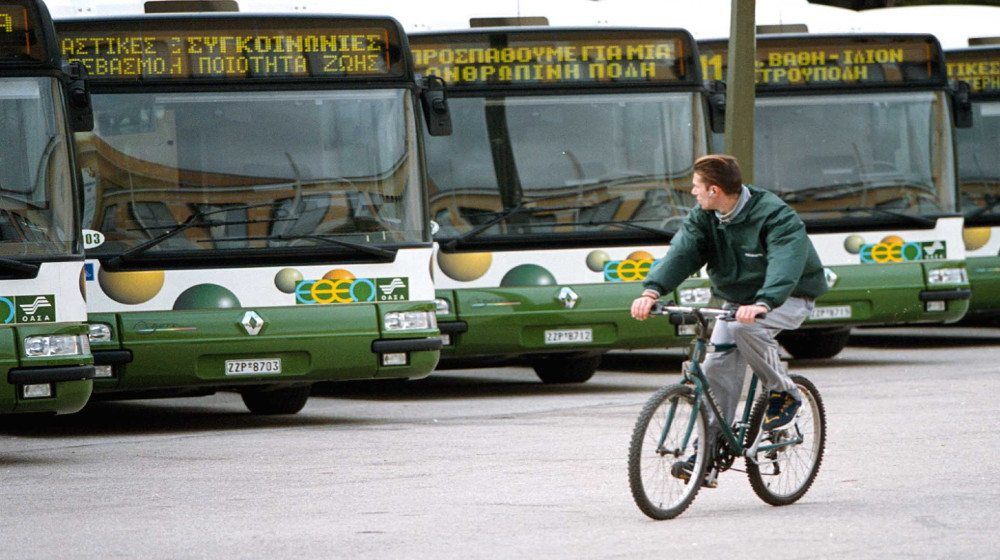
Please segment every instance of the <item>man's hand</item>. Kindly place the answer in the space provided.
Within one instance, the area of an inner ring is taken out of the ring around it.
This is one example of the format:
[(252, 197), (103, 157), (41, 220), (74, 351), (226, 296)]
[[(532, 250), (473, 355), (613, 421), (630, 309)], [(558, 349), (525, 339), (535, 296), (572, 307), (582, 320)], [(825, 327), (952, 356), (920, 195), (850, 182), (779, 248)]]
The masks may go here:
[(759, 305), (743, 305), (738, 308), (734, 317), (739, 323), (751, 324), (755, 322), (757, 316), (768, 311), (766, 307)]
[(657, 300), (651, 297), (645, 296), (637, 297), (632, 303), (631, 308), (631, 315), (636, 319), (641, 321), (647, 319), (651, 309)]

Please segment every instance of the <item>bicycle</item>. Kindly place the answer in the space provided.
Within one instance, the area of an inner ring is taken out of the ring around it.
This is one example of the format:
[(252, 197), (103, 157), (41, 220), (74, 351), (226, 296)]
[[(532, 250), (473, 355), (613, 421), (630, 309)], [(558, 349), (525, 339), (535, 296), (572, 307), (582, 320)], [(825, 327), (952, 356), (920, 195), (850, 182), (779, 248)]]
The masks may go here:
[[(662, 388), (648, 400), (638, 417), (630, 443), (628, 468), (631, 491), (636, 504), (645, 515), (658, 520), (671, 519), (683, 513), (693, 501), (702, 486), (715, 487), (719, 473), (731, 469), (737, 457), (743, 457), (750, 484), (754, 492), (766, 503), (777, 506), (792, 504), (801, 498), (811, 486), (819, 470), (825, 446), (825, 412), (821, 396), (812, 382), (799, 375), (791, 375), (803, 396), (802, 405), (792, 423), (772, 431), (761, 431), (768, 403), (766, 390), (756, 397), (758, 378), (752, 375), (742, 414), (732, 426), (727, 425), (701, 366), (708, 353), (732, 350), (736, 344), (710, 345), (711, 320), (734, 320), (735, 309), (702, 308), (668, 305), (658, 302), (650, 314), (668, 315), (672, 325), (695, 324), (695, 334), (689, 359), (682, 364), (682, 382)], [(709, 414), (716, 419), (720, 432), (716, 440), (708, 444), (709, 452), (698, 449), (699, 443), (708, 441)], [(691, 455), (695, 458), (690, 472), (677, 467)]]

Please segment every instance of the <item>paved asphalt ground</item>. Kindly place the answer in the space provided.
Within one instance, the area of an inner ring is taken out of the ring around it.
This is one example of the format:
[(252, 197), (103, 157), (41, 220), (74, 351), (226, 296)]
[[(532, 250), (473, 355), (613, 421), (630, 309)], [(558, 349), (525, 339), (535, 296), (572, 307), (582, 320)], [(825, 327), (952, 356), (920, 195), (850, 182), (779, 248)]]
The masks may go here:
[(650, 521), (631, 503), (626, 474), (627, 447), (635, 418), (645, 399), (659, 386), (676, 380), (682, 354), (677, 351), (610, 353), (594, 380), (578, 386), (545, 386), (528, 369), (454, 370), (410, 383), (354, 383), (318, 387), (303, 412), (291, 417), (257, 417), (247, 414), (238, 396), (227, 392), (204, 398), (98, 403), (75, 415), (45, 418), (6, 417), (0, 420), (0, 559), (125, 558), (310, 558), (459, 559), (532, 558), (738, 558), (787, 560), (821, 558), (1000, 558), (1000, 328), (926, 328), (857, 330), (848, 348), (834, 360), (792, 362), (792, 369), (815, 381), (826, 403), (828, 422), (826, 457), (815, 485), (798, 504), (775, 509), (756, 498), (742, 472), (723, 473), (718, 489), (704, 491), (678, 520)]

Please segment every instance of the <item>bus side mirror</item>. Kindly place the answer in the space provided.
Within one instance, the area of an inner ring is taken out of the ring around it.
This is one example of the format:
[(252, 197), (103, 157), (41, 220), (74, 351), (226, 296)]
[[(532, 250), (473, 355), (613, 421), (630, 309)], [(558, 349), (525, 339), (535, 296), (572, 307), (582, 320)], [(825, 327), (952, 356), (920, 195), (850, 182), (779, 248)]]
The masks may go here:
[(437, 76), (428, 76), (424, 77), (420, 98), (429, 134), (433, 136), (449, 136), (452, 132), (452, 124), (447, 99), (444, 80)]
[(725, 82), (717, 80), (709, 83), (709, 92), (707, 97), (708, 103), (710, 127), (713, 133), (719, 134), (724, 133), (725, 129), (726, 86)]
[(85, 67), (81, 62), (75, 61), (68, 65), (67, 72), (69, 77), (68, 86), (68, 109), (71, 131), (76, 132), (86, 132), (94, 129), (94, 120), (90, 94), (87, 82), (87, 72)]
[(952, 92), (953, 112), (954, 120), (956, 128), (970, 128), (973, 124), (973, 110), (970, 98), (970, 87), (969, 83), (963, 81), (959, 81)]

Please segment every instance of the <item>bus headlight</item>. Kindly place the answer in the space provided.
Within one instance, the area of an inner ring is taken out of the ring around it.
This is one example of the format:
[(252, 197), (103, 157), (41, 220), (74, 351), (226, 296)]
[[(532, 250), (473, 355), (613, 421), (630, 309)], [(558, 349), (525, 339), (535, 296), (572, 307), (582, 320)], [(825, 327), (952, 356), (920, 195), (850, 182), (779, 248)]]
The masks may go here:
[(386, 331), (415, 330), (425, 330), (437, 327), (436, 318), (435, 313), (424, 311), (406, 311), (404, 312), (389, 312), (384, 315), (384, 326)]
[(26, 357), (69, 356), (90, 354), (90, 349), (88, 337), (84, 335), (43, 335), (24, 338), (24, 352)]
[(89, 342), (110, 342), (112, 339), (112, 331), (110, 325), (102, 323), (91, 323), (89, 326)]
[(927, 278), (928, 284), (934, 285), (945, 284), (963, 284), (968, 282), (967, 272), (965, 268), (941, 268), (928, 270)]
[(436, 306), (436, 314), (450, 314), (450, 302), (446, 299), (442, 298), (438, 298), (435, 300)]
[(691, 288), (679, 290), (679, 296), (681, 305), (707, 305), (711, 298), (711, 289), (706, 287), (702, 287), (700, 288)]

